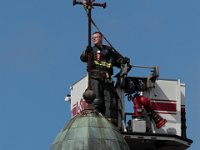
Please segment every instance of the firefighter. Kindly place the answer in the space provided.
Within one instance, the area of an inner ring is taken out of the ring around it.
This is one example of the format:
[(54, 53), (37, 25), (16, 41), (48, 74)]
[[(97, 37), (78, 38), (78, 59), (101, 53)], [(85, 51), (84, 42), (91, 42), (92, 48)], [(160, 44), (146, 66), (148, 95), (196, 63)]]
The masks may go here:
[(91, 87), (96, 97), (94, 101), (94, 106), (97, 111), (104, 115), (107, 119), (116, 124), (117, 124), (118, 112), (118, 100), (116, 92), (114, 86), (114, 82), (111, 77), (112, 77), (113, 73), (113, 68), (114, 66), (118, 68), (120, 68), (122, 64), (129, 63), (129, 58), (125, 57), (124, 57), (111, 47), (106, 45), (103, 45), (103, 36), (101, 32), (94, 32), (92, 35), (92, 40), (94, 45), (92, 48), (88, 48), (84, 50), (80, 57), (81, 61), (86, 62), (88, 61), (88, 53), (92, 54), (91, 55), (91, 74)]

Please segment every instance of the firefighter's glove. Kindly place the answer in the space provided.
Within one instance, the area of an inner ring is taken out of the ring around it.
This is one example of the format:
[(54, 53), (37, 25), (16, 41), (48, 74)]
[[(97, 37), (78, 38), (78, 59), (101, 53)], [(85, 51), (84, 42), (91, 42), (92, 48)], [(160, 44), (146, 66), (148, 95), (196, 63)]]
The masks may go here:
[(130, 59), (128, 57), (124, 57), (122, 61), (123, 64), (130, 64)]
[(85, 51), (86, 55), (87, 54), (92, 52), (92, 47), (90, 47), (88, 46)]

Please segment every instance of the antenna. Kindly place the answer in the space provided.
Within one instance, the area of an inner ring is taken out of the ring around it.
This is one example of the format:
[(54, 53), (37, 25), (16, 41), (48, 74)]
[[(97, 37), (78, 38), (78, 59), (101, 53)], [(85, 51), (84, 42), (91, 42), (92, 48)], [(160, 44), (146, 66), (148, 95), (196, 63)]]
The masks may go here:
[[(86, 8), (84, 9), (87, 9), (88, 23), (88, 44), (87, 49), (89, 50), (93, 49), (91, 47), (91, 25), (92, 21), (91, 16), (92, 9), (94, 6), (99, 7), (107, 8), (106, 7), (106, 2), (104, 3), (94, 3), (95, 0), (82, 0), (82, 2), (75, 0), (73, 0), (73, 5), (82, 5)], [(85, 90), (90, 90), (90, 95), (91, 93), (91, 89), (92, 91), (91, 86), (91, 62), (92, 54), (90, 53), (88, 53), (88, 88)], [(94, 98), (94, 94), (93, 96), (90, 96)], [(86, 94), (87, 96), (86, 92), (84, 95)]]

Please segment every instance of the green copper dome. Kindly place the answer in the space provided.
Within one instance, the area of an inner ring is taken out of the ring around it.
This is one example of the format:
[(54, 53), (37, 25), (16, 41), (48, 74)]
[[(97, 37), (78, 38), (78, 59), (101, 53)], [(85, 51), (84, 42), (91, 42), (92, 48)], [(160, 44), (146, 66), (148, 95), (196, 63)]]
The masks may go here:
[(86, 110), (79, 114), (75, 117), (76, 118), (71, 119), (69, 123), (63, 128), (57, 136), (51, 147), (51, 150), (130, 150), (129, 147), (125, 141), (122, 136), (118, 131), (116, 127), (115, 127), (106, 119), (100, 114), (97, 114), (90, 110)]

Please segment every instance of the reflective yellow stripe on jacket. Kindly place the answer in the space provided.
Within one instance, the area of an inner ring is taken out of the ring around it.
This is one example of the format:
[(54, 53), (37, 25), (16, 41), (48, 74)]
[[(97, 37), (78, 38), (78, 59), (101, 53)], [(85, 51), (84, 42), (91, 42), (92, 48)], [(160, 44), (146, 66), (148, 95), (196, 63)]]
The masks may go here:
[(111, 65), (113, 64), (102, 61), (94, 61), (95, 64), (101, 66), (108, 67), (106, 68), (111, 68), (113, 66)]

